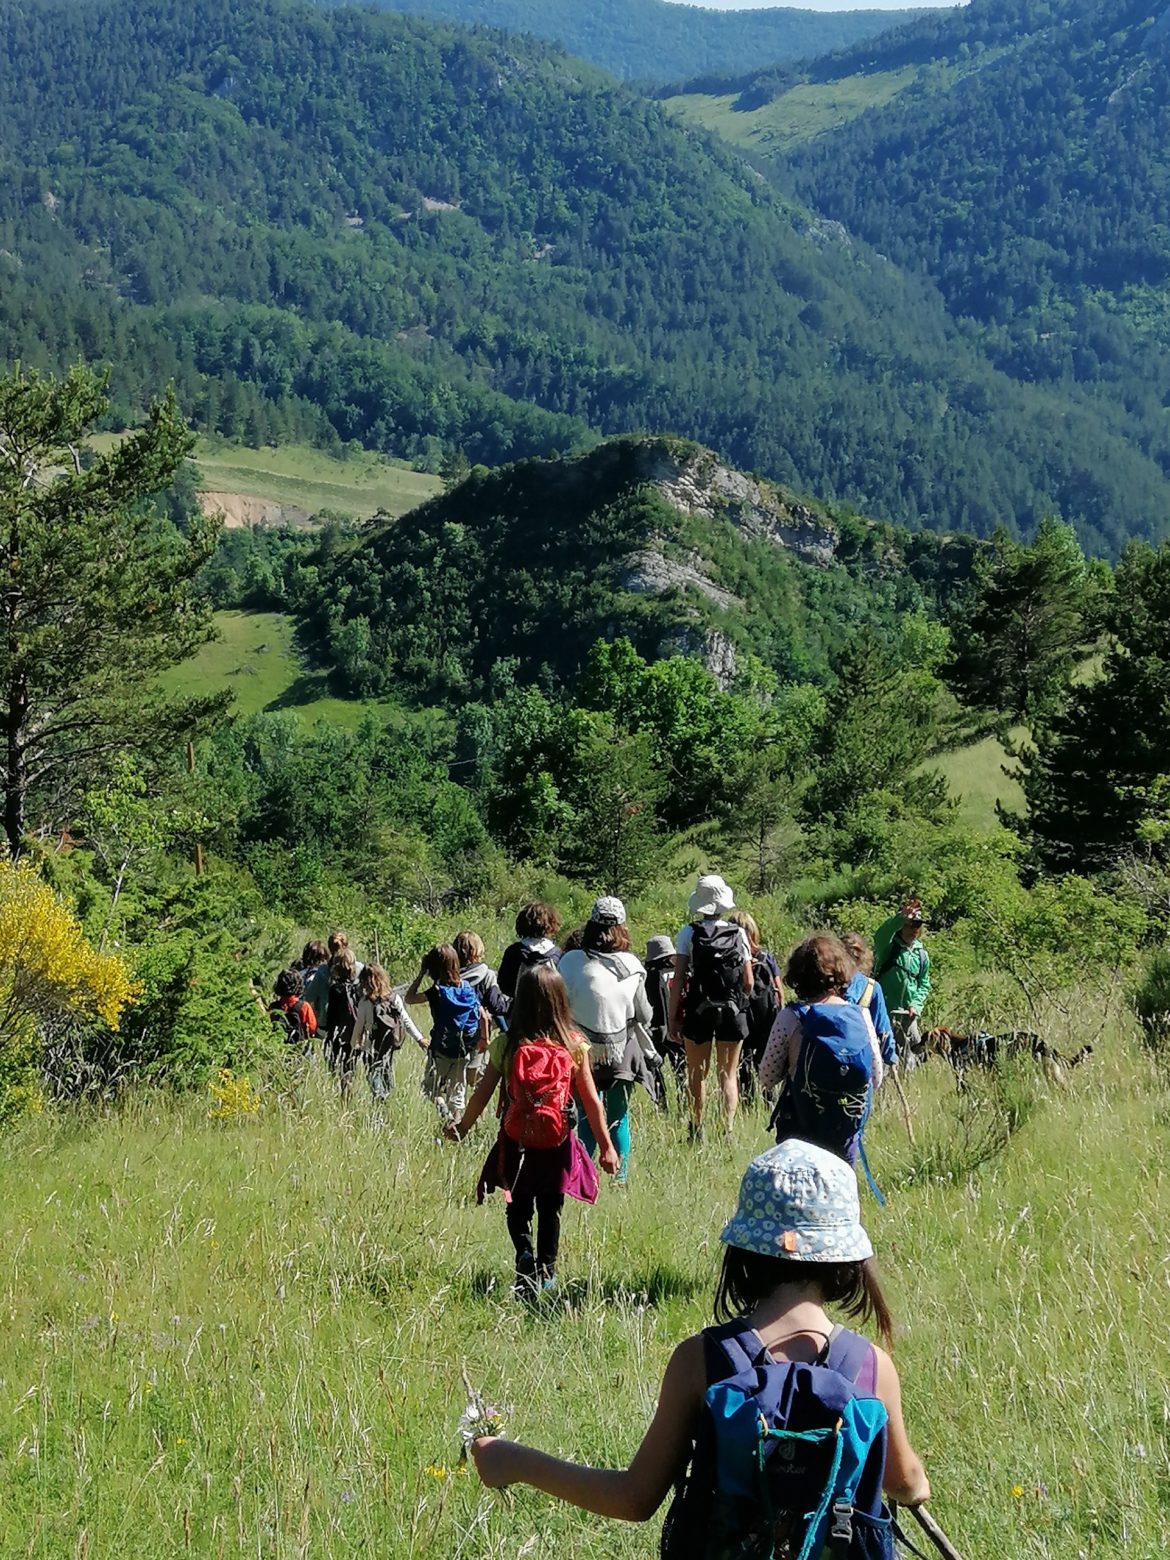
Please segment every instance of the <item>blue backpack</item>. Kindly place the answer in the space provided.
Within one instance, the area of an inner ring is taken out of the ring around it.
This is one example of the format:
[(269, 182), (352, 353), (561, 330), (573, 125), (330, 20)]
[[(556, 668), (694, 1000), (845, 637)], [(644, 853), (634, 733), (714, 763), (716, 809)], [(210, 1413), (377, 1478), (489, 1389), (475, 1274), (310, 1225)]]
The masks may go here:
[(881, 1498), (886, 1456), (887, 1409), (875, 1395), (876, 1357), (868, 1340), (838, 1327), (815, 1364), (774, 1361), (755, 1332), (738, 1322), (704, 1332), (709, 1388), (691, 1462), (667, 1515), (660, 1545), (661, 1560), (886, 1560), (895, 1560), (891, 1517)]
[(429, 994), (434, 1025), (432, 1032), (432, 1046), (436, 1054), (451, 1059), (471, 1055), (475, 1050), (478, 1040), (480, 1021), (480, 1001), (473, 987), (465, 982), (453, 986), (436, 985)]
[(785, 1085), (771, 1120), (778, 1142), (794, 1135), (821, 1146), (854, 1164), (862, 1154), (862, 1134), (873, 1102), (874, 1058), (864, 1017), (857, 1007), (848, 1003), (796, 1004), (803, 1037), (795, 1075)]

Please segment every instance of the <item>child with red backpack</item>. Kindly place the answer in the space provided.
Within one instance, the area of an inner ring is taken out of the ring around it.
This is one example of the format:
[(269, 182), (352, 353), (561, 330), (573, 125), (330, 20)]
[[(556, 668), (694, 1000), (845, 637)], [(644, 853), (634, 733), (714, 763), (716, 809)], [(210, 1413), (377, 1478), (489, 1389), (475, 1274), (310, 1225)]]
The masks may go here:
[[(554, 1288), (564, 1196), (588, 1203), (596, 1201), (598, 1173), (573, 1130), (575, 1119), (574, 1094), (600, 1147), (601, 1169), (614, 1175), (620, 1163), (591, 1074), (588, 1044), (572, 1025), (565, 985), (554, 965), (546, 963), (531, 969), (519, 982), (508, 1017), (508, 1030), (492, 1040), (487, 1068), (460, 1120), (447, 1125), (446, 1136), (457, 1142), (465, 1138), (500, 1086), (504, 1085), (498, 1138), (484, 1165), (477, 1188), (477, 1202), (497, 1188), (504, 1194), (508, 1230), (516, 1252), (516, 1296), (524, 1299)], [(534, 1214), (538, 1220), (535, 1251), (532, 1236)]]
[[(714, 1306), (719, 1324), (685, 1340), (673, 1353), (661, 1385), (655, 1415), (630, 1466), (622, 1471), (584, 1467), (499, 1438), (481, 1437), (471, 1445), (479, 1476), (489, 1488), (524, 1483), (600, 1516), (647, 1522), (674, 1486), (677, 1492), (662, 1531), (661, 1560), (716, 1560), (833, 1555), (835, 1560), (894, 1560), (891, 1519), (882, 1497), (913, 1507), (929, 1499), (930, 1485), (905, 1431), (898, 1374), (888, 1352), (893, 1324), (872, 1263), (873, 1250), (860, 1219), (856, 1177), (843, 1160), (813, 1145), (792, 1139), (753, 1159), (742, 1180), (736, 1214), (721, 1231), (725, 1257)], [(831, 1321), (828, 1307), (876, 1325), (885, 1348)]]

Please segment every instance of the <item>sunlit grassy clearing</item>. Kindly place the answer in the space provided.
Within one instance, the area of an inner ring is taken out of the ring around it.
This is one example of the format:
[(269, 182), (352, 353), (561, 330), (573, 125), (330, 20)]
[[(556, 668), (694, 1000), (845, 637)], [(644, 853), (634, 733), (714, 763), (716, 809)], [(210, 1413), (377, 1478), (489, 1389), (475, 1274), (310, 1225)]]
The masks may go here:
[[(209, 439), (198, 439), (193, 458), (199, 470), (201, 490), (257, 498), (304, 511), (309, 516), (326, 509), (365, 520), (380, 511), (398, 517), (442, 491), (441, 479), (371, 451), (358, 451), (343, 460), (302, 444), (252, 448)], [(109, 449), (125, 435), (98, 434), (89, 441), (96, 450)]]
[(884, 106), (914, 82), (919, 71), (910, 65), (900, 70), (856, 75), (825, 83), (801, 83), (763, 107), (745, 111), (734, 108), (741, 94), (684, 94), (666, 99), (664, 105), (736, 145), (774, 154), (845, 124), (868, 109)]
[[(529, 1315), (507, 1298), (510, 1251), (498, 1202), (478, 1211), (471, 1194), (488, 1133), (458, 1150), (434, 1142), (434, 1119), (415, 1092), (419, 1054), (407, 1051), (399, 1095), (382, 1127), (359, 1095), (348, 1113), (314, 1080), (300, 1108), (268, 1093), (261, 1117), (223, 1126), (206, 1120), (207, 1103), (142, 1100), (110, 1118), (44, 1115), (8, 1139), (0, 1187), (0, 1442), (7, 1474), (0, 1495), (0, 1555), (206, 1555), (478, 1557), (532, 1555), (630, 1559), (654, 1552), (655, 1532), (599, 1522), (520, 1491), (507, 1505), (455, 1471), (460, 1362), (491, 1397), (512, 1404), (512, 1432), (569, 1455), (615, 1463), (636, 1445), (672, 1342), (707, 1318), (720, 1228), (746, 1158), (767, 1141), (762, 1115), (744, 1120), (733, 1141), (688, 1151), (678, 1125), (637, 1102), (634, 1176), (627, 1192), (607, 1185), (596, 1209), (566, 1212), (562, 1306)], [(1160, 1556), (1167, 1549), (1165, 1425), (1170, 1328), (1164, 1235), (1170, 1188), (1160, 1171), (1166, 1111), (1160, 1087), (1131, 1040), (1112, 1033), (1062, 1094), (1047, 1096), (1002, 1158), (969, 1179), (961, 1173), (964, 1141), (978, 1137), (940, 1064), (910, 1080), (919, 1151), (909, 1149), (898, 1112), (886, 1101), (873, 1126), (871, 1158), (891, 1204), (865, 1207), (903, 1329), (900, 1351), (910, 1425), (935, 1481), (937, 1511), (967, 1554), (985, 1559)], [(921, 1185), (913, 1169), (928, 1163), (958, 1179)], [(1027, 1073), (1015, 1083), (1021, 1094), (1044, 1087)]]
[(381, 510), (395, 517), (408, 511), (441, 491), (440, 479), (366, 451), (341, 460), (301, 444), (253, 449), (199, 441), (195, 456), (204, 490), (253, 496), (302, 509), (312, 515), (326, 508), (365, 519)]
[[(940, 770), (946, 778), (950, 792), (958, 803), (959, 816), (964, 822), (980, 828), (992, 828), (997, 822), (996, 805), (997, 801), (1013, 811), (1023, 810), (1023, 790), (1013, 773), (1005, 773), (1005, 764), (1010, 772), (1013, 768), (999, 739), (992, 735), (974, 743), (955, 749), (929, 761), (927, 768)], [(1016, 742), (1027, 735), (1026, 727), (1015, 727), (1009, 735)]]
[(351, 728), (359, 724), (368, 711), (385, 714), (388, 704), (347, 700), (329, 695), (326, 672), (305, 670), (295, 647), (293, 621), (284, 614), (231, 610), (215, 613), (217, 638), (202, 647), (190, 661), (166, 674), (162, 683), (170, 693), (191, 694), (228, 690), (232, 695), (234, 712), (247, 716), (268, 708), (291, 710), (310, 725), (320, 719)]

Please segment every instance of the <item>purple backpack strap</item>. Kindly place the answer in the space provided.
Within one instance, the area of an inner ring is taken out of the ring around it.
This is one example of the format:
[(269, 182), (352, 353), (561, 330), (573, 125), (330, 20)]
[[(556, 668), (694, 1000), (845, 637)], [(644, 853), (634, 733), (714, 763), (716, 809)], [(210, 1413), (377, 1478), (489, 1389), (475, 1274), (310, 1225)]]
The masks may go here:
[(838, 1327), (834, 1329), (822, 1363), (852, 1382), (860, 1396), (876, 1396), (877, 1356), (873, 1344), (863, 1336), (847, 1329)]

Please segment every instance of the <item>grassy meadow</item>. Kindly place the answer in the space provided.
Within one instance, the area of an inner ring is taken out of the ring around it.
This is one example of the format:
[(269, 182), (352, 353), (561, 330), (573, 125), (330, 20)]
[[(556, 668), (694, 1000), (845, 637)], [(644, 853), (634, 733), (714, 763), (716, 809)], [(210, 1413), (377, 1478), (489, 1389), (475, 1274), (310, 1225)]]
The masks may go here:
[[(635, 1449), (673, 1342), (708, 1320), (721, 1222), (731, 1208), (742, 1164), (768, 1141), (761, 1112), (695, 1151), (683, 1143), (680, 1122), (636, 1101), (633, 1173), (627, 1190), (606, 1185), (595, 1209), (567, 1208), (558, 1301), (529, 1311), (509, 1298), (510, 1249), (498, 1198), (477, 1210), (472, 1189), (490, 1139), (486, 1125), (460, 1148), (435, 1142), (435, 1119), (416, 1091), (422, 1058), (412, 1047), (400, 1057), (399, 1094), (381, 1118), (359, 1092), (345, 1109), (317, 1075), (294, 1092), (261, 1082), (210, 1118), (211, 1100), (141, 1095), (112, 1113), (44, 1112), (9, 1135), (0, 1176), (0, 1557), (214, 1556), (569, 1557), (624, 1560), (656, 1554), (657, 1522), (640, 1529), (590, 1518), (527, 1491), (490, 1495), (456, 1465), (462, 1365), (491, 1401), (510, 1404), (509, 1432), (572, 1457), (619, 1464)], [(911, 1149), (894, 1099), (882, 1100), (871, 1131), (871, 1161), (890, 1205), (864, 1209), (895, 1305), (909, 1428), (935, 1483), (934, 1509), (968, 1560), (1156, 1557), (1170, 1548), (1166, 1422), (1170, 1406), (1170, 1298), (1164, 1233), (1170, 1218), (1165, 1089), (1132, 1035), (1113, 1026), (1063, 1090), (1046, 1085), (1028, 1064), (962, 1098), (937, 1060), (908, 1081), (918, 1143)], [(1094, 1035), (1052, 1014), (1052, 1030), (1068, 1048)]]
[(393, 516), (401, 515), (442, 491), (440, 479), (372, 452), (361, 452), (342, 459), (300, 444), (254, 449), (201, 439), (193, 455), (200, 473), (200, 487), (206, 491), (255, 497), (312, 514), (326, 509), (365, 519), (380, 511)]
[(356, 727), (369, 710), (383, 714), (389, 705), (373, 701), (367, 703), (335, 697), (328, 692), (328, 674), (322, 670), (306, 670), (296, 647), (293, 622), (286, 614), (244, 610), (228, 610), (215, 613), (216, 638), (202, 647), (189, 661), (165, 674), (161, 681), (169, 693), (190, 694), (227, 689), (232, 695), (234, 712), (246, 716), (265, 710), (291, 710), (310, 724), (322, 719), (344, 727)]
[(908, 66), (898, 70), (855, 75), (821, 83), (801, 82), (774, 100), (756, 109), (736, 109), (739, 93), (721, 94), (687, 93), (664, 99), (664, 106), (675, 111), (688, 122), (697, 124), (735, 145), (774, 155), (847, 123), (870, 109), (883, 107), (916, 81), (918, 67)]

